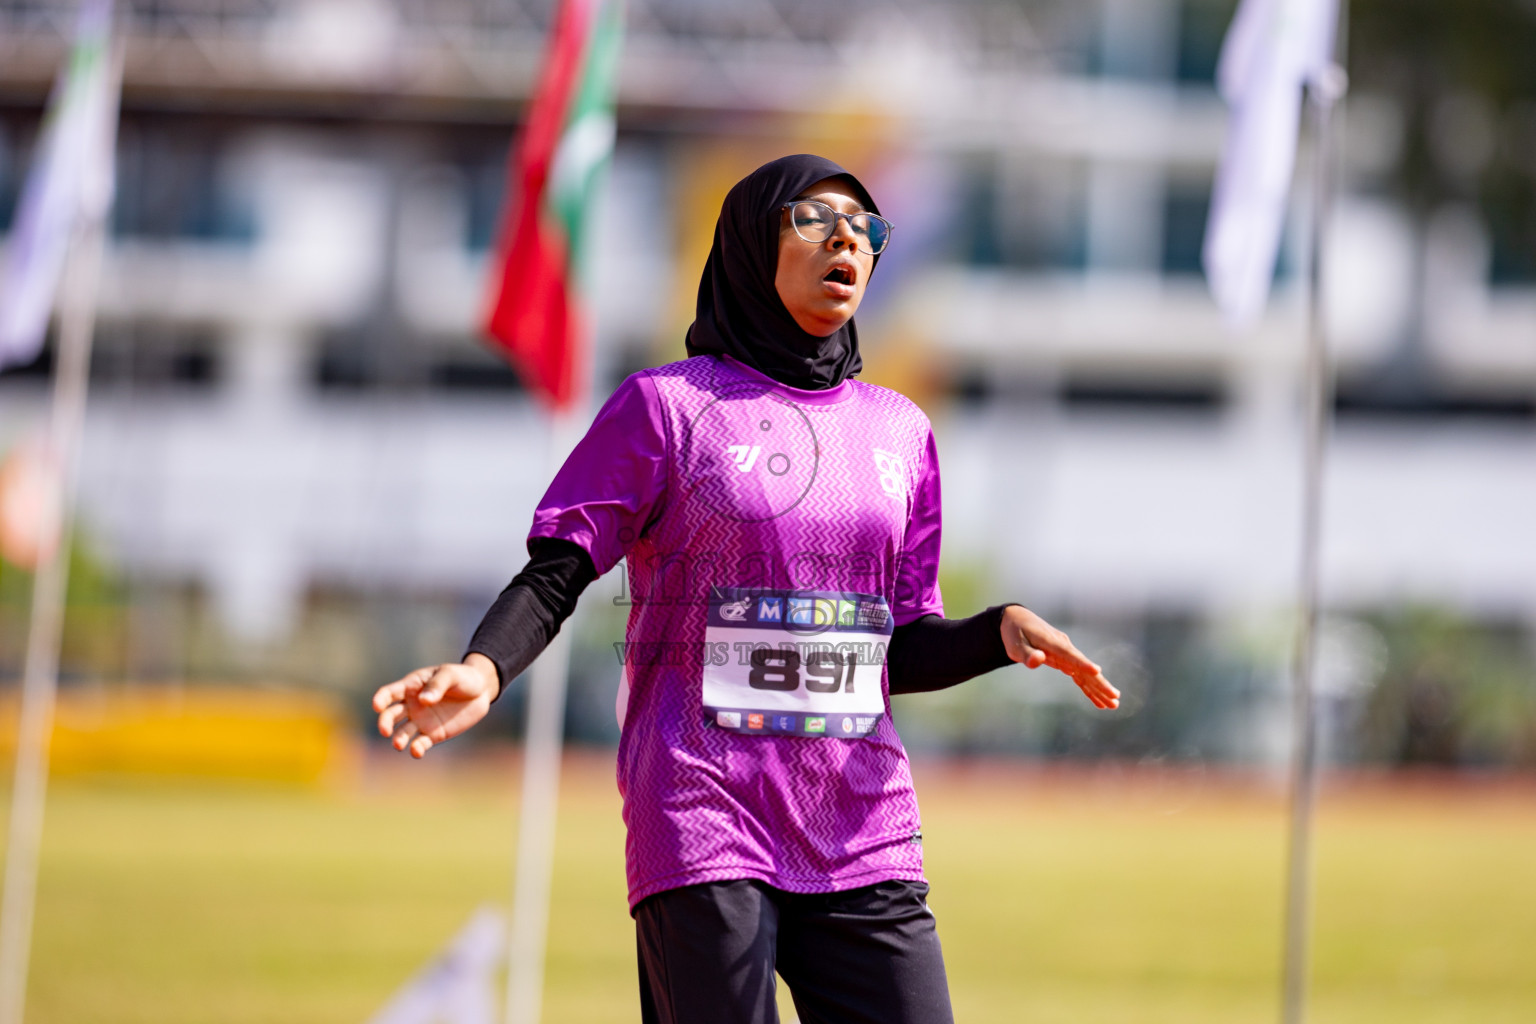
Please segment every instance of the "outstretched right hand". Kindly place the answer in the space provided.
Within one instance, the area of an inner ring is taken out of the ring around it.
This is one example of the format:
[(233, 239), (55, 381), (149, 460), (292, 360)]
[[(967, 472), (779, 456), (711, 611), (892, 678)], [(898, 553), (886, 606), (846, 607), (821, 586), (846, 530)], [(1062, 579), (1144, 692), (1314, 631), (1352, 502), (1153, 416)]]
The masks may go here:
[(499, 689), (498, 675), (494, 663), (483, 655), (471, 652), (462, 663), (449, 663), (417, 669), (399, 680), (378, 688), (371, 704), (377, 715), (380, 735), (390, 738), (395, 749), (409, 752), (418, 760), (434, 745), (466, 731), (485, 717)]
[(1105, 677), (1100, 667), (1075, 647), (1065, 633), (1054, 627), (1032, 611), (1017, 604), (1005, 606), (1001, 627), (1003, 641), (1009, 657), (1031, 669), (1047, 664), (1069, 676), (1097, 709), (1118, 709), (1121, 694)]

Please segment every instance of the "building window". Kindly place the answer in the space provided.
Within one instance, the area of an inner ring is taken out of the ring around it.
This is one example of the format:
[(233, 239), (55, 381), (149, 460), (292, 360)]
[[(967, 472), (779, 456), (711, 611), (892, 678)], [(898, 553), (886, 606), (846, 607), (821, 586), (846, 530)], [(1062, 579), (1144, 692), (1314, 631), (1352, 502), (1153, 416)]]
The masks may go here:
[(1169, 188), (1164, 201), (1162, 271), (1169, 275), (1189, 275), (1202, 273), (1202, 254), (1210, 196), (1210, 185), (1176, 184)]
[(975, 159), (965, 170), (953, 243), (962, 262), (975, 266), (1004, 266), (1028, 270), (1080, 270), (1086, 265), (1086, 199), (1081, 166), (1035, 158), (1009, 167), (1003, 158)]
[(1192, 84), (1199, 83), (1213, 84), (1222, 44), (1235, 8), (1234, 0), (1184, 0), (1180, 9), (1177, 51), (1177, 77), (1180, 82)]
[(508, 148), (503, 143), (487, 149), (469, 161), (463, 168), (467, 189), (466, 248), (475, 253), (488, 251), (495, 242), (508, 175)]
[(1490, 284), (1497, 286), (1528, 285), (1536, 281), (1536, 180), (1516, 172), (1507, 172), (1495, 177), (1484, 193), (1482, 204), (1485, 222), (1489, 228), (1491, 239)]
[(224, 141), (195, 120), (141, 121), (126, 119), (119, 131), (116, 193), (113, 214), (114, 235), (162, 239), (191, 239), (250, 243), (255, 237), (255, 217), (250, 205), (239, 201), (224, 179)]

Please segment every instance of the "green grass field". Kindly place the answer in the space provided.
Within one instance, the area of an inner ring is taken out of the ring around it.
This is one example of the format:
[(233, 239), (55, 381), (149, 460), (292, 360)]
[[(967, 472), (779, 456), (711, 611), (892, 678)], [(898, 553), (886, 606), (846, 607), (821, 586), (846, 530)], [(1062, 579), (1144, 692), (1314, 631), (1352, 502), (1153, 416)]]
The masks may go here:
[[(41, 1024), (255, 1022), (361, 1024), (484, 903), (503, 900), (510, 888), (515, 759), (505, 756), (414, 765), (371, 762), (347, 781), (314, 791), (195, 781), (63, 780), (50, 790), (28, 1019)], [(1275, 1020), (1283, 822), (1278, 791), (1258, 783), (1114, 770), (1078, 773), (993, 765), (961, 769), (918, 765), (929, 869), (960, 1022), (1255, 1022)], [(1320, 823), (1314, 1020), (1317, 1024), (1536, 1020), (1536, 783), (1356, 783), (1327, 797)], [(632, 933), (624, 902), (621, 826), (608, 758), (589, 754), (570, 759), (563, 792), (545, 1021), (635, 1021)]]

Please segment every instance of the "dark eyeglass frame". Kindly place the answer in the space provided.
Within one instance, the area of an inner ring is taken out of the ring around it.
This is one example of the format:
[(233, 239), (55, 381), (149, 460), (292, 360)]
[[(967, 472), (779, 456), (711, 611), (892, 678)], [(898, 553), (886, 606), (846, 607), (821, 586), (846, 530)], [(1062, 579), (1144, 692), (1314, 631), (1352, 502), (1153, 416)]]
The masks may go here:
[(831, 225), (824, 236), (820, 239), (808, 238), (801, 232), (791, 211), (790, 223), (797, 236), (803, 240), (815, 244), (825, 243), (836, 232), (839, 219), (848, 221), (850, 229), (857, 236), (858, 232), (853, 228), (852, 221), (855, 217), (865, 217), (883, 224), (886, 229), (886, 240), (879, 250), (872, 251), (866, 250), (871, 255), (877, 255), (887, 247), (894, 229), (893, 223), (880, 215), (862, 211), (852, 214), (841, 213), (819, 200), (790, 200), (783, 204), (780, 209), (792, 211), (794, 207), (801, 205), (812, 205), (824, 209), (832, 216)]

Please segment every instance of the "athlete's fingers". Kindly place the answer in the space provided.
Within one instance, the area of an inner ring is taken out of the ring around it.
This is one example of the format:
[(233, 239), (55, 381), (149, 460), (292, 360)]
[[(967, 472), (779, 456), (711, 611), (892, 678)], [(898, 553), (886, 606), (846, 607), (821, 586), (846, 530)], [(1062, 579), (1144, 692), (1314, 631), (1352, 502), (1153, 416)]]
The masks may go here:
[(1107, 706), (1117, 706), (1119, 701), (1119, 695), (1113, 688), (1102, 685), (1095, 685), (1084, 690), (1091, 698), (1101, 702)]
[(423, 734), (416, 737), (409, 745), (409, 752), (413, 757), (418, 759), (422, 758), (433, 745), (433, 740), (428, 736)]
[(387, 737), (391, 736), (401, 718), (408, 712), (403, 703), (394, 703), (380, 712), (378, 722), (379, 731), (381, 735)]
[(1108, 686), (1107, 680), (1103, 678), (1102, 673), (1084, 668), (1080, 668), (1072, 673), (1073, 678), (1083, 689), (1108, 696), (1107, 690)]
[(404, 699), (406, 688), (404, 679), (380, 687), (374, 694), (372, 700), (372, 707), (377, 712), (382, 712), (391, 705)]
[(451, 672), (448, 665), (442, 665), (431, 671), (431, 675), (426, 679), (417, 697), (418, 701), (424, 705), (432, 705), (437, 703), (443, 696), (449, 688), (452, 682)]
[(379, 688), (374, 694), (373, 704), (375, 711), (381, 711), (390, 704), (403, 701), (406, 696), (420, 687), (435, 670), (435, 666), (415, 670), (400, 679)]
[[(1118, 707), (1119, 692), (1104, 678), (1101, 668), (1073, 645), (1067, 635), (1056, 629), (1048, 627), (1035, 642), (1042, 654), (1041, 660), (1049, 666), (1069, 676), (1095, 707), (1102, 710)], [(1040, 663), (1030, 659), (1031, 668)]]
[(1118, 708), (1120, 693), (1102, 674), (1097, 672), (1091, 675), (1074, 676), (1074, 680), (1087, 697), (1098, 707), (1102, 709)]
[(1082, 670), (1092, 673), (1100, 673), (1102, 668), (1076, 648), (1065, 634), (1057, 633), (1048, 645), (1053, 655), (1060, 660), (1063, 671), (1073, 671)]
[(428, 707), (422, 709), (413, 719), (420, 733), (429, 737), (435, 742), (441, 742), (448, 738), (447, 720), (452, 716), (438, 708)]
[(1092, 676), (1102, 674), (1102, 668), (1073, 649), (1070, 653), (1057, 649), (1048, 652), (1047, 664), (1075, 678), (1080, 675)]
[(393, 736), (392, 744), (396, 750), (404, 751), (410, 742), (419, 735), (419, 731), (414, 722), (407, 721)]

